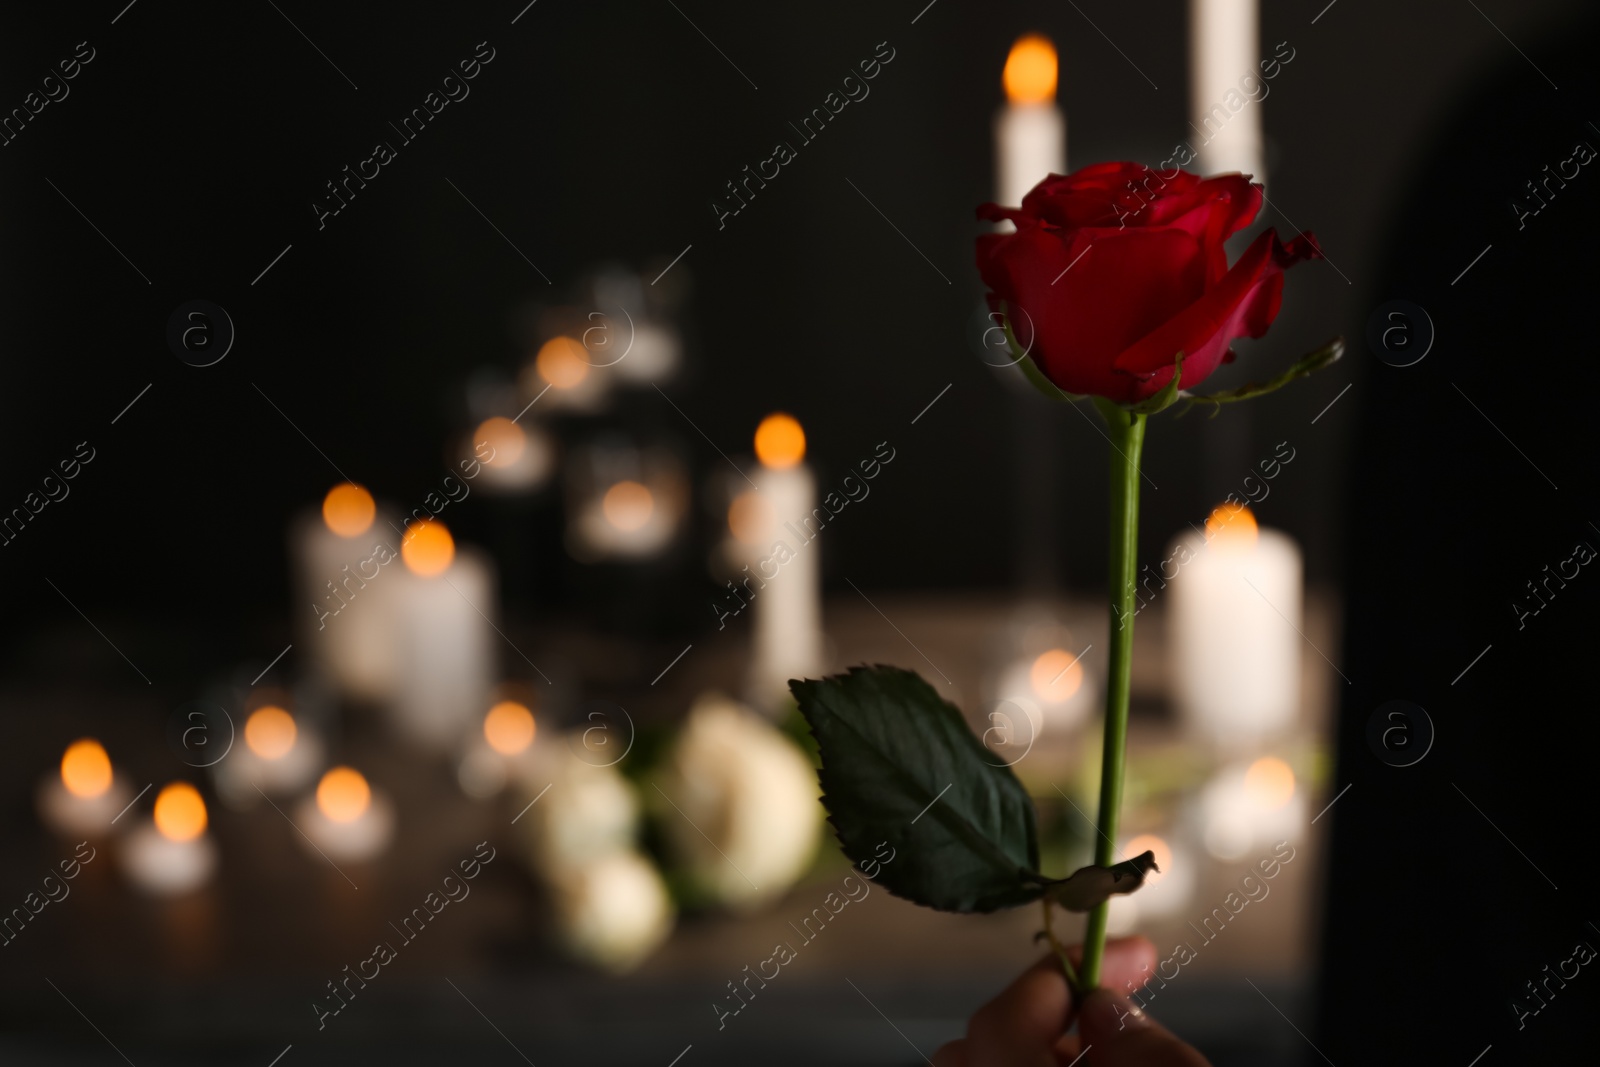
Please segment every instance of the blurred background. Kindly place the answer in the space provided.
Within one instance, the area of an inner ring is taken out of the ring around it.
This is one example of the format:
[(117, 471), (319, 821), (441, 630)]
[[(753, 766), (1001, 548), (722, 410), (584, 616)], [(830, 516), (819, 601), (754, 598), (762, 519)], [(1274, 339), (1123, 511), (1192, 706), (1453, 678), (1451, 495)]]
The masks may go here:
[[(1579, 143), (1597, 146), (1592, 17), (1578, 2), (1335, 4), (957, 4), (750, 10), (720, 3), (230, 8), (114, 2), (5, 15), (0, 184), (3, 620), (0, 1026), (8, 1063), (331, 1062), (355, 1052), (418, 1063), (450, 1053), (514, 1062), (921, 1062), (1035, 955), (1036, 913), (948, 917), (872, 892), (804, 926), (850, 873), (820, 818), (808, 740), (781, 683), (875, 661), (912, 668), (937, 684), (1038, 800), (1049, 874), (1089, 862), (1105, 660), (1105, 443), (1094, 412), (1038, 397), (994, 347), (972, 252), (977, 204), (1005, 195), (1004, 170), (1168, 160), (1225, 92), (1279, 63), (1210, 148), (1212, 167), (1263, 173), (1269, 200), (1255, 228), (1314, 229), (1328, 258), (1290, 273), (1278, 324), (1207, 383), (1221, 390), (1264, 378), (1340, 333), (1350, 350), (1333, 368), (1252, 404), (1152, 421), (1138, 559), (1150, 569), (1139, 619), (1126, 851), (1156, 850), (1168, 875), (1118, 906), (1115, 925), (1193, 952), (1150, 1009), (1218, 1063), (1514, 1061), (1565, 1050), (1594, 1001), (1566, 962), (1595, 937), (1578, 872), (1592, 735), (1582, 543), (1600, 538), (1583, 416), (1594, 204)], [(1001, 76), (1024, 34), (1052, 42), (1055, 91)], [(1235, 913), (1223, 901), (1271, 864), (1270, 891)], [(795, 151), (776, 178), (744, 184), (779, 141)], [(775, 941), (797, 955), (762, 986)], [(1247, 566), (1258, 595), (1216, 578)]]

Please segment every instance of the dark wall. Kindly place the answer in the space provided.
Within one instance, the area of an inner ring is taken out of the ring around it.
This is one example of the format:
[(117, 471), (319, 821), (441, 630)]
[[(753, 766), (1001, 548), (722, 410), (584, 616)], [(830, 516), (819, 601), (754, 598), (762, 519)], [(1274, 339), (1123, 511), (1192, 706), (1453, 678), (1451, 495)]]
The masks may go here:
[[(343, 472), (400, 502), (426, 493), (462, 420), (460, 384), (472, 368), (519, 358), (509, 317), (521, 302), (560, 293), (603, 260), (661, 264), (692, 243), (675, 273), (690, 282), (696, 370), (671, 391), (699, 429), (726, 452), (745, 452), (756, 419), (781, 406), (811, 427), (814, 459), (825, 481), (887, 438), (904, 458), (828, 545), (830, 581), (876, 586), (996, 586), (1049, 578), (1086, 590), (1102, 581), (1104, 447), (1087, 409), (1033, 420), (1019, 442), (1016, 396), (971, 353), (965, 335), (981, 294), (971, 262), (972, 208), (991, 194), (991, 125), (1003, 56), (1016, 33), (1041, 28), (1060, 44), (1072, 164), (1114, 157), (1160, 161), (1186, 132), (1185, 5), (955, 3), (756, 8), (727, 4), (534, 4), (437, 7), (411, 3), (359, 8), (119, 4), (5, 14), (3, 104), (16, 104), (84, 39), (96, 57), (0, 154), (0, 270), (5, 272), (0, 368), (0, 507), (12, 507), (82, 440), (96, 449), (93, 464), (0, 555), (0, 585), (14, 637), (73, 614), (45, 577), (90, 615), (171, 620), (237, 653), (246, 627), (281, 627), (287, 601), (284, 525)], [(1516, 56), (1470, 5), (1266, 5), (1263, 42), (1289, 41), (1297, 53), (1264, 102), (1275, 206), (1320, 235), (1331, 261), (1294, 272), (1279, 325), (1217, 384), (1236, 384), (1340, 331), (1354, 336), (1378, 299), (1379, 252), (1397, 225), (1395, 179), (1416, 167), (1424, 132), (1472, 74)], [(1300, 457), (1259, 512), (1303, 539), (1314, 578), (1339, 574), (1343, 468), (1361, 388), (1313, 427), (1309, 420), (1370, 362), (1359, 349), (1341, 367), (1244, 412), (1160, 423), (1150, 436), (1143, 550), (1152, 557), (1286, 438)], [(865, 100), (853, 105), (741, 214), (719, 228), (710, 199), (885, 40), (895, 53)], [(470, 89), (322, 229), (310, 204), (484, 40), (495, 54)], [(168, 314), (197, 296), (225, 306), (239, 333), (228, 359), (206, 370), (180, 364), (163, 342)], [(1034, 573), (1018, 561), (1016, 452), (1025, 448), (1056, 456), (1046, 485), (1055, 555)], [(1549, 1), (1489, 12), (1514, 41), (1533, 41), (1577, 5)], [(660, 415), (707, 470), (721, 461), (700, 434), (663, 407)], [(469, 504), (459, 527), (470, 538), (488, 521)], [(952, 390), (914, 427), (909, 420), (948, 383)], [(1476, 238), (1463, 238), (1446, 265), (1470, 258)], [(110, 422), (147, 383), (153, 387), (114, 427)]]

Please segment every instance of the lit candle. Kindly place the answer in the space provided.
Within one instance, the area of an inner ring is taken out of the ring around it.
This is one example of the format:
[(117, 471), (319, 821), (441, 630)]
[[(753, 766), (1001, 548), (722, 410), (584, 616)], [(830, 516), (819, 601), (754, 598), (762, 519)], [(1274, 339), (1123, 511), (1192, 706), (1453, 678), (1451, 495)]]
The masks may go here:
[(1002, 75), (1008, 102), (995, 119), (997, 201), (1003, 206), (1018, 207), (1024, 195), (1049, 174), (1066, 172), (1066, 125), (1063, 113), (1055, 104), (1058, 74), (1057, 54), (1049, 39), (1032, 33), (1018, 39), (1010, 51)]
[(298, 578), (293, 616), (299, 620), (300, 637), (296, 644), (322, 670), (341, 694), (365, 701), (379, 701), (389, 693), (394, 671), (392, 644), (387, 633), (386, 614), (379, 601), (386, 576), (377, 570), (392, 551), (391, 547), (375, 555), (376, 544), (387, 539), (370, 535), (378, 513), (374, 499), (364, 487), (349, 482), (336, 485), (326, 495), (319, 515), (299, 518), (290, 541)]
[(532, 490), (547, 482), (555, 467), (555, 446), (549, 435), (536, 425), (525, 428), (517, 422), (503, 416), (492, 416), (479, 425), (463, 452), (463, 459), (481, 463), (480, 484), (490, 492), (511, 493)]
[(383, 793), (375, 793), (361, 773), (347, 766), (337, 766), (324, 773), (313, 797), (307, 797), (296, 809), (296, 824), (313, 850), (336, 863), (341, 860), (360, 861), (371, 859), (385, 850), (392, 839), (395, 825), (393, 807)]
[(488, 700), (494, 660), (495, 575), (487, 556), (468, 550), (459, 550), (444, 523), (430, 517), (409, 528), (401, 543), (403, 568), (378, 579), (387, 585), (382, 602), (392, 636), (395, 677), (390, 706), (397, 728), (412, 741), (440, 751), (454, 752)]
[(66, 750), (61, 761), (59, 774), (46, 778), (40, 785), (37, 798), (41, 817), (48, 827), (59, 836), (79, 839), (110, 834), (112, 820), (116, 819), (132, 798), (129, 788), (116, 777), (106, 751), (98, 741), (86, 738), (73, 742)]
[(119, 860), (130, 881), (144, 891), (159, 896), (174, 896), (193, 891), (209, 881), (217, 866), (217, 848), (207, 833), (208, 817), (204, 800), (192, 784), (179, 781), (166, 785), (157, 796), (151, 821), (141, 824), (130, 833), (119, 849)]
[(607, 445), (584, 449), (576, 455), (567, 481), (570, 515), (567, 542), (570, 554), (584, 563), (610, 559), (639, 561), (655, 556), (667, 549), (678, 535), (688, 496), (686, 478), (677, 457), (666, 449)]
[(250, 712), (243, 729), (243, 746), (236, 745), (225, 758), (212, 766), (218, 796), (233, 807), (250, 807), (259, 801), (261, 793), (294, 793), (306, 786), (323, 764), (323, 744), (315, 733), (302, 727), (290, 712), (275, 704), (264, 704)]
[(1263, 756), (1246, 765), (1238, 764), (1223, 768), (1202, 790), (1198, 806), (1203, 820), (1203, 839), (1206, 849), (1214, 858), (1226, 862), (1242, 860), (1253, 848), (1295, 836), (1306, 821), (1306, 805), (1303, 791), (1298, 789), (1295, 774), (1287, 762), (1277, 756)]
[(564, 407), (575, 410), (586, 411), (598, 408), (606, 396), (606, 376), (595, 373), (595, 360), (579, 339), (561, 334), (544, 342), (522, 374), (522, 389), (530, 403), (536, 400), (550, 408)]
[(1302, 559), (1294, 540), (1279, 531), (1259, 529), (1248, 507), (1224, 503), (1207, 520), (1205, 538), (1194, 532), (1181, 537), (1170, 558), (1177, 575), (1170, 579), (1173, 697), (1192, 728), (1225, 748), (1247, 748), (1275, 735), (1295, 723), (1301, 704)]
[(527, 706), (518, 700), (501, 700), (485, 714), (481, 735), (470, 742), (458, 768), (458, 781), (464, 793), (476, 799), (486, 799), (499, 793), (512, 777), (525, 777), (530, 771), (530, 759), (536, 732), (535, 718)]
[(753, 444), (760, 467), (753, 475), (754, 494), (737, 497), (729, 511), (730, 529), (745, 568), (734, 583), (739, 599), (750, 596), (753, 622), (749, 699), (755, 707), (771, 710), (788, 698), (788, 679), (816, 675), (823, 668), (820, 554), (813, 542), (820, 532), (814, 476), (803, 461), (807, 443), (801, 424), (789, 414), (775, 413), (761, 420)]
[(1260, 86), (1258, 67), (1258, 0), (1190, 0), (1190, 38), (1191, 42), (1190, 107), (1201, 174), (1236, 172), (1253, 175), (1257, 181), (1265, 181), (1260, 102), (1248, 95), (1251, 85)]
[[(1057, 647), (1048, 649), (1035, 656), (1015, 660), (1002, 676), (996, 695), (999, 699), (989, 722), (996, 729), (991, 739), (1001, 747), (1001, 753), (1006, 759), (1019, 758), (1036, 741), (1048, 736), (1054, 741), (1065, 739), (1083, 724), (1094, 703), (1094, 687), (1086, 684), (1088, 675), (1078, 653)], [(1027, 716), (1027, 724), (1016, 721), (1014, 712), (1019, 709)]]

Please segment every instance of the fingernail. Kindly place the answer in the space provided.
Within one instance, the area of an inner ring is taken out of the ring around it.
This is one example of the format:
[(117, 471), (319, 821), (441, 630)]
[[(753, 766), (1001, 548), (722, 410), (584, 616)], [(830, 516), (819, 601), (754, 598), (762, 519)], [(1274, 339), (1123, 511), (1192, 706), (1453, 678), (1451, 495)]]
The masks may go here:
[(1147, 1027), (1148, 1021), (1144, 1013), (1136, 1004), (1111, 990), (1097, 988), (1087, 999), (1080, 1013), (1080, 1026), (1092, 1031), (1107, 1033), (1123, 1030), (1135, 1030)]

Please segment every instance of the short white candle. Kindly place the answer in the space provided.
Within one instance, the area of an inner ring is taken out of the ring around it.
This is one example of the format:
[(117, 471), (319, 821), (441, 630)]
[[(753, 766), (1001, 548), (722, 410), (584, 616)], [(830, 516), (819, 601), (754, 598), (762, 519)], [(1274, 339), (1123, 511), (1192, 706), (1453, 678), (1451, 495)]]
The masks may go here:
[(464, 793), (475, 799), (486, 799), (497, 794), (512, 780), (525, 778), (532, 773), (532, 748), (536, 733), (536, 721), (530, 709), (519, 700), (503, 700), (496, 703), (485, 716), (481, 733), (469, 741), (458, 767), (458, 781)]
[(1294, 724), (1301, 708), (1302, 556), (1291, 537), (1271, 529), (1259, 529), (1249, 509), (1231, 504), (1218, 507), (1206, 523), (1207, 537), (1186, 533), (1170, 557), (1178, 572), (1170, 581), (1173, 694), (1181, 714), (1194, 730), (1225, 748), (1249, 748)]
[(555, 466), (555, 446), (550, 436), (536, 425), (525, 427), (512, 419), (500, 415), (482, 421), (463, 450), (463, 460), (480, 463), (479, 484), (489, 492), (506, 494), (530, 491), (548, 482)]
[(50, 776), (40, 783), (37, 800), (41, 818), (50, 830), (61, 837), (77, 839), (102, 837), (112, 831), (111, 823), (132, 800), (131, 791), (115, 774), (107, 753), (98, 741), (85, 738), (70, 744), (62, 758), (59, 774)]
[(381, 562), (393, 556), (390, 547), (374, 554), (379, 538), (370, 536), (377, 513), (375, 501), (365, 487), (342, 482), (328, 491), (319, 514), (300, 517), (291, 535), (291, 549), (297, 577), (293, 616), (298, 619), (301, 636), (296, 644), (324, 672), (342, 695), (368, 701), (379, 701), (389, 693), (394, 679), (394, 656), (381, 597), (388, 570)]
[(545, 341), (522, 374), (521, 385), (529, 403), (539, 401), (547, 410), (561, 408), (579, 411), (591, 411), (600, 408), (607, 397), (609, 376), (597, 372), (610, 356), (597, 360), (579, 339), (568, 335), (560, 335)]
[[(824, 667), (821, 621), (821, 567), (815, 479), (803, 461), (807, 443), (800, 423), (788, 414), (774, 413), (759, 423), (754, 442), (759, 468), (753, 473), (754, 495), (737, 498), (730, 510), (731, 548), (744, 567), (733, 583), (739, 603), (750, 597), (753, 630), (748, 692), (751, 704), (770, 711), (788, 697), (788, 679), (815, 676)], [(779, 541), (788, 549), (781, 554), (774, 551)]]
[(1287, 762), (1275, 756), (1263, 756), (1246, 765), (1241, 763), (1223, 768), (1202, 790), (1199, 806), (1203, 822), (1202, 835), (1206, 849), (1214, 858), (1226, 862), (1235, 862), (1244, 858), (1253, 848), (1295, 836), (1305, 824), (1306, 810), (1304, 791), (1298, 788), (1294, 772)]
[(383, 794), (374, 792), (363, 775), (348, 766), (336, 766), (324, 774), (313, 797), (306, 798), (296, 809), (295, 823), (304, 835), (302, 842), (312, 846), (311, 850), (336, 863), (341, 860), (360, 861), (371, 859), (382, 853), (392, 841), (395, 821), (393, 807)]
[(1265, 181), (1260, 102), (1246, 96), (1249, 82), (1241, 89), (1241, 81), (1254, 77), (1259, 85), (1259, 38), (1257, 0), (1190, 0), (1190, 109), (1201, 174), (1235, 172), (1253, 175), (1257, 181)]
[(642, 482), (629, 478), (612, 482), (599, 494), (577, 503), (571, 530), (578, 556), (585, 559), (617, 558), (637, 560), (653, 556), (667, 547), (677, 532), (678, 501), (662, 499), (664, 495)]
[(120, 844), (119, 857), (122, 868), (131, 882), (143, 891), (159, 896), (176, 896), (193, 891), (209, 881), (217, 867), (217, 848), (206, 831), (208, 819), (204, 801), (197, 790), (187, 782), (174, 782), (164, 787), (157, 796), (152, 819), (136, 827)]
[(320, 737), (301, 726), (288, 711), (274, 704), (266, 704), (253, 710), (246, 719), (243, 730), (243, 744), (236, 743), (227, 756), (212, 767), (218, 796), (233, 808), (250, 807), (259, 802), (262, 793), (273, 794), (297, 793), (313, 779), (324, 763), (324, 750)]
[(1066, 125), (1064, 115), (1055, 103), (1058, 73), (1057, 54), (1049, 39), (1038, 35), (1026, 35), (1015, 41), (1004, 67), (1003, 81), (1008, 101), (995, 118), (997, 202), (1004, 206), (1019, 207), (1025, 194), (1050, 174), (1066, 172)]
[(487, 703), (494, 664), (495, 575), (487, 556), (466, 550), (457, 551), (453, 537), (442, 522), (430, 518), (409, 527), (401, 543), (403, 569), (393, 569), (379, 580), (387, 584), (382, 603), (388, 614), (395, 659), (395, 683), (390, 701), (393, 720), (402, 734), (419, 745), (453, 753)]

